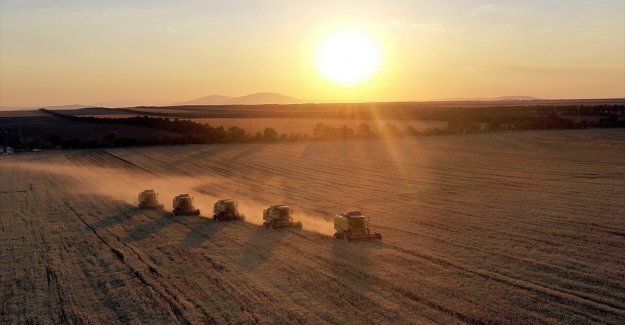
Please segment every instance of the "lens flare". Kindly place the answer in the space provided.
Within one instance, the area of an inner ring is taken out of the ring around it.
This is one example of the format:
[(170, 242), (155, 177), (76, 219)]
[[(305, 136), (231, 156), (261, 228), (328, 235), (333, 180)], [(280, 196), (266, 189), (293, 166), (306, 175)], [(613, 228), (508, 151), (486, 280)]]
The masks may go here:
[(327, 38), (320, 46), (317, 56), (317, 68), (320, 74), (335, 83), (348, 86), (362, 83), (367, 80), (378, 71), (380, 65), (381, 57), (379, 49), (377, 45), (370, 36), (365, 33), (354, 30), (346, 30), (334, 34)]

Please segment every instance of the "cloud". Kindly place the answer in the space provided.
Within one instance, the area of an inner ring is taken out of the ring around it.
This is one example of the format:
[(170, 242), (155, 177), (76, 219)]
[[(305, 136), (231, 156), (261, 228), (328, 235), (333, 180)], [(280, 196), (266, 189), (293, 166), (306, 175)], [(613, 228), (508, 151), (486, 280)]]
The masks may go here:
[(591, 73), (600, 70), (608, 70), (612, 66), (599, 64), (577, 65), (534, 65), (512, 64), (493, 64), (491, 65), (469, 65), (464, 67), (465, 70), (473, 72), (490, 72), (513, 73), (523, 73), (548, 74), (566, 74), (587, 73)]
[(432, 31), (442, 31), (450, 29), (450, 26), (441, 23), (435, 22), (431, 22), (429, 23), (414, 23), (409, 25), (410, 28), (414, 29)]
[(481, 5), (474, 8), (468, 11), (467, 16), (473, 18), (479, 18), (487, 16), (491, 16), (497, 14), (501, 11), (501, 8), (493, 4), (484, 4), (486, 5)]

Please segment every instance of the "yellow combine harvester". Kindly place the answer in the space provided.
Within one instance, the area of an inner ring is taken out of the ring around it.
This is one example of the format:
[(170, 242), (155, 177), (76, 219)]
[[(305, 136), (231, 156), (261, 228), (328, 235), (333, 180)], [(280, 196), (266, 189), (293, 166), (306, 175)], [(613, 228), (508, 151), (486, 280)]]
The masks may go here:
[(188, 194), (181, 194), (173, 198), (173, 215), (200, 215), (200, 210), (195, 208), (193, 204), (194, 204), (194, 199)]
[(293, 212), (291, 208), (287, 206), (283, 205), (274, 205), (267, 208), (263, 209), (263, 226), (267, 227), (271, 227), (274, 229), (291, 227), (302, 228), (303, 224), (299, 221), (295, 222), (292, 217)]
[(333, 238), (340, 239), (344, 239), (348, 241), (357, 240), (368, 240), (375, 239), (380, 240), (382, 239), (381, 234), (377, 232), (371, 233), (369, 226), (369, 218), (364, 216), (359, 210), (350, 212), (339, 214), (334, 217), (334, 228), (336, 231)]
[(154, 190), (150, 189), (149, 190), (145, 190), (139, 193), (138, 198), (138, 207), (141, 209), (163, 209), (164, 205), (160, 203), (158, 199), (158, 195)]
[(241, 221), (245, 220), (245, 216), (238, 211), (238, 203), (231, 199), (224, 199), (218, 201), (214, 204), (214, 208), (213, 219), (216, 221), (230, 221), (241, 220)]

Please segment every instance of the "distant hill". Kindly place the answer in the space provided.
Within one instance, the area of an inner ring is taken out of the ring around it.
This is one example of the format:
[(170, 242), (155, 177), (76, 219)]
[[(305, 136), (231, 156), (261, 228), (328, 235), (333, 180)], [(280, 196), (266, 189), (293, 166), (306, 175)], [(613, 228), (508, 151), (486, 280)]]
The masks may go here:
[(0, 106), (0, 111), (7, 111), (28, 110), (32, 110), (41, 108), (45, 108), (53, 110), (57, 110), (64, 109), (62, 110), (71, 109), (79, 109), (83, 108), (92, 107), (92, 106), (83, 105), (79, 104), (72, 104), (68, 105), (64, 105), (46, 106), (18, 106), (20, 107), (12, 106)]
[(234, 98), (228, 101), (228, 103), (235, 104), (244, 104), (248, 105), (261, 104), (289, 104), (300, 103), (301, 100), (288, 96), (277, 93), (256, 93), (248, 95)]
[(113, 100), (115, 101), (97, 102), (93, 103), (92, 108), (93, 106), (97, 107), (118, 108), (134, 107), (139, 106), (146, 105), (146, 103), (137, 102), (132, 100)]
[(187, 101), (176, 103), (174, 104), (177, 105), (217, 105), (225, 103), (227, 101), (232, 99), (232, 97), (217, 95), (210, 95), (208, 96), (202, 97), (195, 99)]
[(494, 98), (493, 100), (500, 101), (515, 101), (534, 100), (538, 100), (540, 99), (535, 97), (529, 96), (524, 96), (521, 95), (517, 96), (506, 96)]
[(541, 100), (540, 98), (529, 96), (519, 95), (515, 95), (517, 96), (504, 96), (493, 98), (458, 98), (446, 98), (435, 100), (438, 101), (516, 101), (537, 100)]
[(273, 104), (290, 104), (301, 103), (302, 101), (298, 99), (278, 93), (265, 92), (261, 92), (238, 97), (233, 97), (218, 95), (212, 95), (199, 98), (193, 100), (176, 103), (173, 105), (250, 105)]
[(34, 107), (20, 106), (0, 106), (0, 111), (9, 111), (26, 110), (32, 110), (33, 108)]
[(91, 106), (79, 104), (71, 104), (69, 105), (65, 105), (47, 106), (42, 108), (44, 108), (52, 110), (67, 110), (80, 109), (84, 108), (93, 107)]

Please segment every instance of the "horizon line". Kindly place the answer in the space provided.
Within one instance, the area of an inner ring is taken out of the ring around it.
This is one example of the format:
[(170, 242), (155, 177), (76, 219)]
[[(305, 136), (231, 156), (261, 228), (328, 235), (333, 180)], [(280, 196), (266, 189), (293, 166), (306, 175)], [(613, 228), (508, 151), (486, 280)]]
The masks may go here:
[(623, 101), (625, 105), (625, 97), (610, 97), (588, 98), (543, 98), (521, 99), (499, 99), (503, 97), (517, 97), (515, 96), (503, 96), (495, 98), (460, 98), (438, 99), (416, 100), (378, 101), (312, 101), (308, 102), (304, 101), (295, 103), (270, 103), (248, 104), (219, 104), (180, 104), (144, 105), (109, 107), (101, 105), (67, 104), (40, 106), (41, 105), (29, 106), (0, 106), (0, 111), (13, 111), (32, 110), (56, 108), (61, 109), (73, 109), (96, 108), (117, 109), (151, 107), (183, 107), (188, 106), (203, 107), (246, 106), (286, 106), (309, 105), (329, 105), (352, 104), (373, 104), (414, 103), (433, 103), (450, 102), (448, 103), (461, 102), (490, 103), (503, 102), (514, 103), (525, 102), (529, 103), (534, 102), (575, 101)]

